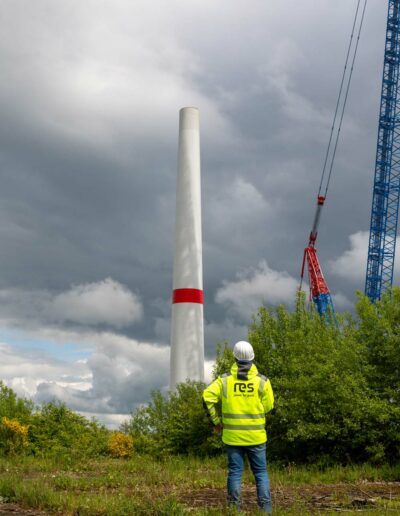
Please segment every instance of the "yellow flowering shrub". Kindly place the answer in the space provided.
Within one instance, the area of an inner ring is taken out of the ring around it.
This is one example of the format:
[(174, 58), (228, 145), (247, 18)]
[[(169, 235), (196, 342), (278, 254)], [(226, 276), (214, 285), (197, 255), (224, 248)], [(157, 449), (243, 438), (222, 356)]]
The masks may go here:
[(8, 445), (9, 451), (18, 451), (22, 448), (28, 446), (28, 425), (21, 424), (18, 420), (14, 419), (10, 419), (6, 417), (2, 417), (2, 422), (3, 426), (6, 430), (7, 434)]
[(108, 449), (111, 455), (116, 458), (126, 458), (132, 455), (133, 447), (133, 440), (130, 435), (126, 435), (121, 432), (113, 432), (110, 436), (108, 440)]

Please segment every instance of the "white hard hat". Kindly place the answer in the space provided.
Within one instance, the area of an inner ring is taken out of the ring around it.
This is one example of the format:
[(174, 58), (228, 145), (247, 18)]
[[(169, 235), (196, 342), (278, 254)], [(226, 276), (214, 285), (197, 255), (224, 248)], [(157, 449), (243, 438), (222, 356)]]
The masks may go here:
[(252, 361), (254, 358), (254, 352), (253, 348), (251, 344), (245, 341), (240, 341), (235, 344), (233, 351), (234, 357), (238, 360), (248, 361)]

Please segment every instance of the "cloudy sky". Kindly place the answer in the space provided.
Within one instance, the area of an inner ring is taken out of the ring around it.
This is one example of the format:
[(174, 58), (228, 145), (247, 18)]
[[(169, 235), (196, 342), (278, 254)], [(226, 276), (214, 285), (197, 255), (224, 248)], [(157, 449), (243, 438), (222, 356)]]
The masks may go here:
[[(20, 393), (40, 402), (56, 398), (67, 402), (70, 407), (114, 425), (149, 397), (150, 390), (168, 385), (169, 361), (170, 304), (172, 279), (178, 110), (185, 105), (198, 106), (201, 118), (203, 230), (206, 352), (209, 370), (217, 341), (243, 339), (252, 313), (261, 303), (293, 303), (303, 251), (311, 227), (318, 184), (357, 0), (248, 0), (244, 1), (156, 0), (3, 0), (0, 15), (0, 110), (0, 378)], [(369, 0), (369, 4), (332, 183), (321, 225), (318, 245), (319, 255), (338, 310), (351, 309), (356, 289), (363, 289), (368, 237), (387, 2)]]

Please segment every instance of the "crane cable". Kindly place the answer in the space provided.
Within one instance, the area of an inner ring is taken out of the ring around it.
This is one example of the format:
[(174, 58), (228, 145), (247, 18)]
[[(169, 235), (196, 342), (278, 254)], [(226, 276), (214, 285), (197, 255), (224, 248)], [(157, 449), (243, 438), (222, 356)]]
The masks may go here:
[[(335, 159), (341, 131), (342, 124), (348, 98), (355, 62), (357, 55), (361, 33), (364, 22), (366, 9), (369, 0), (364, 0), (360, 24), (358, 30), (357, 39), (351, 63), (351, 67), (346, 87), (344, 99), (341, 111), (338, 129), (336, 130), (335, 142), (330, 162), (329, 171), (325, 189), (324, 196), (326, 198), (330, 182)], [(342, 96), (347, 71), (355, 32), (360, 9), (361, 0), (358, 0), (351, 33), (344, 69), (342, 76), (333, 122), (326, 154), (318, 192), (318, 196), (320, 196), (322, 190), (324, 178), (326, 173), (333, 136)]]
[[(355, 33), (360, 10), (361, 0), (357, 0), (357, 5), (352, 28), (350, 39), (346, 56), (345, 64), (342, 76), (329, 140), (324, 162), (318, 193), (318, 200), (322, 199), (322, 205), (317, 207), (316, 217), (314, 221), (314, 229), (317, 229), (320, 215), (320, 210), (326, 198), (331, 178), (337, 150), (345, 111), (347, 103), (353, 72), (358, 50), (361, 33), (363, 27), (368, 0), (364, 0), (364, 3), (357, 35), (357, 39), (351, 61), (351, 67), (346, 86), (343, 105), (341, 110), (339, 124), (335, 137), (335, 141), (329, 167), (329, 172), (323, 197), (321, 193), (323, 188), (324, 180), (328, 164), (334, 132), (344, 89), (346, 76), (348, 68)], [(303, 266), (300, 283), (299, 290), (302, 289), (304, 265), (304, 258), (303, 261)]]

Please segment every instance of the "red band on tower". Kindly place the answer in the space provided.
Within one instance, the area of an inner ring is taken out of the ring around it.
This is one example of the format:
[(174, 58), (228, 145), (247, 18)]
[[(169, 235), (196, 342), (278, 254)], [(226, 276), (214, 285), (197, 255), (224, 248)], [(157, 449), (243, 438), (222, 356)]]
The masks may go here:
[(199, 289), (185, 288), (175, 289), (173, 292), (173, 297), (172, 302), (173, 304), (180, 303), (194, 303), (203, 304), (203, 291)]

